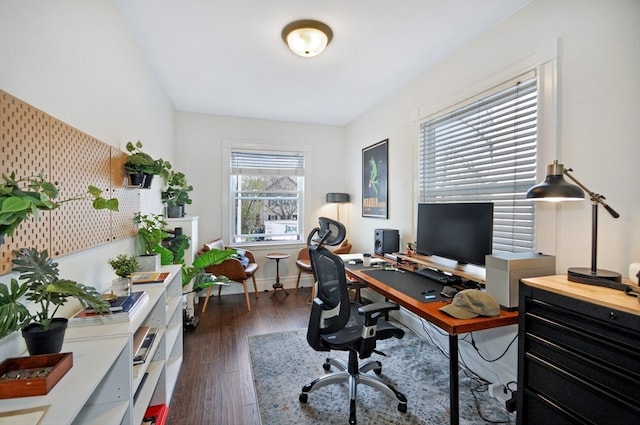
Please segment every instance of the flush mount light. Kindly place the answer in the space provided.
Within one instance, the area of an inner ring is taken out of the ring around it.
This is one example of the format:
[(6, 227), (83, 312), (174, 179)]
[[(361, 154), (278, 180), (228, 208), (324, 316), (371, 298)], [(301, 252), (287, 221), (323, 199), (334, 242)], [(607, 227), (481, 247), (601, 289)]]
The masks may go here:
[(299, 20), (290, 23), (283, 28), (282, 37), (285, 42), (294, 53), (303, 57), (311, 57), (316, 56), (321, 53), (332, 40), (333, 33), (330, 27), (321, 22), (313, 20)]

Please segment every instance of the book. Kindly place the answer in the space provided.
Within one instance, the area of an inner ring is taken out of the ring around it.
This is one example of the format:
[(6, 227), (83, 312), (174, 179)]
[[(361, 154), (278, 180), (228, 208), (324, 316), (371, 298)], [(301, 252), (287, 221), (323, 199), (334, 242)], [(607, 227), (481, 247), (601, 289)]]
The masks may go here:
[[(118, 296), (115, 301), (108, 303), (110, 304), (109, 309), (111, 312), (128, 311), (137, 301), (142, 295), (143, 291), (133, 292), (127, 295), (122, 296)], [(95, 312), (93, 309), (89, 308), (85, 310), (88, 312)]]
[(151, 328), (148, 326), (140, 326), (133, 336), (133, 342), (132, 351), (135, 355), (140, 349), (145, 339)]
[(134, 365), (145, 363), (147, 359), (150, 352), (151, 347), (155, 339), (158, 329), (156, 328), (150, 328), (147, 332), (139, 349), (135, 352), (133, 360)]
[(128, 321), (133, 314), (145, 303), (148, 298), (147, 292), (141, 292), (141, 294), (132, 305), (125, 310), (123, 310), (107, 313), (100, 313), (93, 311), (82, 310), (75, 314), (68, 322), (69, 326), (89, 324), (100, 324), (124, 322)]
[(133, 397), (134, 403), (136, 402), (139, 395), (149, 374), (148, 372), (145, 372), (141, 380), (141, 381), (136, 390)]
[(131, 280), (132, 284), (153, 283), (160, 283), (165, 281), (169, 277), (170, 273), (168, 272), (145, 272), (143, 273), (133, 273), (131, 276)]

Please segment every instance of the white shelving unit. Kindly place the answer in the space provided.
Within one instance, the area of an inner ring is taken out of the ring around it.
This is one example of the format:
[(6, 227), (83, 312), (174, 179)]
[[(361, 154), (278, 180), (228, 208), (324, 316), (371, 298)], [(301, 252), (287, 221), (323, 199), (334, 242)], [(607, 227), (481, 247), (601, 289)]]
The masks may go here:
[[(191, 265), (195, 257), (196, 253), (200, 247), (198, 237), (198, 230), (199, 216), (187, 216), (180, 218), (165, 218), (169, 228), (174, 229), (178, 227), (181, 227), (184, 234), (190, 237), (190, 243), (189, 248), (186, 249), (184, 255), (184, 260), (187, 265)], [(197, 303), (197, 299), (193, 293), (189, 293), (186, 297), (186, 316), (189, 320), (194, 317), (195, 311), (194, 304)], [(192, 290), (192, 283), (183, 289), (186, 292)]]
[[(169, 405), (182, 362), (183, 354), (182, 314), (181, 303), (182, 286), (180, 266), (162, 266), (162, 271), (169, 271), (170, 275), (164, 283), (134, 285), (134, 291), (145, 291), (149, 296), (127, 322), (71, 325), (67, 329), (62, 352), (73, 352), (73, 366), (47, 395), (0, 400), (0, 413), (41, 408), (46, 410), (39, 425), (71, 424), (76, 425), (139, 425), (148, 406), (159, 404)], [(134, 332), (143, 325), (160, 329), (152, 345), (149, 357), (145, 363), (134, 366), (132, 349)]]

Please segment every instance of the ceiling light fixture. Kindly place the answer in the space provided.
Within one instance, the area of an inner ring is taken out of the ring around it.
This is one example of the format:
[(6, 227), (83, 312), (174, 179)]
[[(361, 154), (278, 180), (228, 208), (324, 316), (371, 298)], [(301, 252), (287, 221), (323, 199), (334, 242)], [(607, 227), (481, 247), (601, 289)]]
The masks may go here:
[(303, 57), (313, 57), (318, 55), (323, 52), (326, 47), (331, 41), (333, 37), (333, 33), (330, 27), (323, 23), (315, 20), (299, 20), (290, 23), (283, 28), (282, 33), (282, 38), (292, 51), (296, 54)]

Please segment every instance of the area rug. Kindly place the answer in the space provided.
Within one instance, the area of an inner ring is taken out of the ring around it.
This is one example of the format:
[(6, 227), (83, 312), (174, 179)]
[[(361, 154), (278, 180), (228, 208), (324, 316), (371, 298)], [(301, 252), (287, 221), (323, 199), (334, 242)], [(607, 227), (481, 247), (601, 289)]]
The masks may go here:
[[(322, 366), (327, 354), (310, 349), (306, 341), (306, 328), (295, 331), (249, 336), (248, 343), (254, 382), (262, 425), (343, 424), (348, 423), (349, 411), (348, 384), (330, 385), (309, 393), (307, 404), (298, 401), (302, 387), (325, 373)], [(357, 419), (359, 424), (419, 424), (440, 425), (449, 423), (449, 387), (448, 358), (429, 342), (408, 331), (403, 339), (390, 339), (378, 342), (378, 349), (385, 353), (386, 357), (375, 354), (371, 358), (382, 361), (382, 376), (408, 398), (408, 412), (403, 414), (397, 410), (397, 402), (379, 391), (364, 385), (358, 386), (357, 403)], [(515, 416), (507, 412), (496, 399), (489, 397), (485, 386), (475, 378), (468, 376), (468, 372), (460, 372), (460, 423), (469, 425), (493, 423), (515, 423)], [(346, 361), (347, 352), (331, 352), (335, 356)]]

